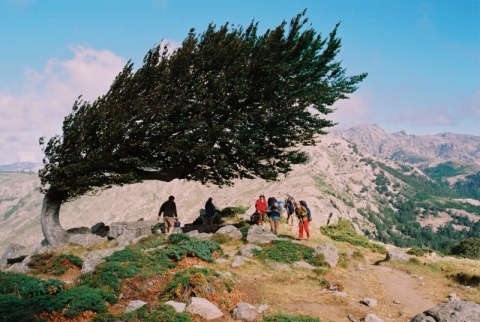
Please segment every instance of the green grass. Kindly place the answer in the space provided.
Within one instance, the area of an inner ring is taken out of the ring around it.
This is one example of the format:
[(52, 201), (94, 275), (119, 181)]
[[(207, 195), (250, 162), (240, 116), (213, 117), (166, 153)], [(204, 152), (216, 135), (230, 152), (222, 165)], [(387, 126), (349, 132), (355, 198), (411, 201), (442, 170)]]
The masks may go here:
[(358, 246), (370, 249), (375, 252), (381, 253), (383, 254), (387, 252), (384, 246), (372, 242), (367, 238), (357, 234), (349, 221), (344, 219), (340, 218), (337, 224), (326, 226), (322, 226), (321, 231), (324, 235), (328, 236), (334, 240), (342, 242), (346, 242), (352, 245)]

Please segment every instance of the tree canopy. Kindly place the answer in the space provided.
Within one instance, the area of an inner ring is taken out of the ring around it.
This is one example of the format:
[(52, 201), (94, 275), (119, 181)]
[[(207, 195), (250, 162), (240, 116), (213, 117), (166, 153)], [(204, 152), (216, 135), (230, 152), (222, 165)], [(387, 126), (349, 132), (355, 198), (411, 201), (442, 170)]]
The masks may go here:
[(167, 46), (156, 46), (147, 53), (141, 67), (135, 70), (129, 61), (116, 78), (107, 93), (92, 102), (85, 101), (80, 98), (74, 103), (72, 112), (63, 121), (63, 135), (53, 137), (49, 140), (39, 139), (45, 154), (43, 168), (40, 172), (41, 190), (50, 198), (63, 203), (100, 189), (152, 179), (166, 181), (177, 179), (193, 180), (220, 185), (230, 184), (234, 178), (260, 178), (271, 180), (290, 171), (292, 165), (306, 161), (307, 155), (299, 150), (300, 145), (314, 145), (316, 134), (325, 134), (324, 129), (333, 126), (333, 122), (323, 118), (334, 110), (330, 107), (338, 100), (346, 98), (357, 89), (357, 85), (367, 75), (346, 76), (346, 71), (336, 59), (341, 47), (341, 40), (337, 35), (338, 23), (326, 38), (307, 25), (304, 11), (294, 17), (289, 24), (285, 21), (275, 28), (259, 35), (257, 22), (253, 21), (247, 28), (234, 27), (227, 23), (219, 27), (211, 23), (205, 32), (198, 34), (192, 29), (179, 48), (172, 50)]

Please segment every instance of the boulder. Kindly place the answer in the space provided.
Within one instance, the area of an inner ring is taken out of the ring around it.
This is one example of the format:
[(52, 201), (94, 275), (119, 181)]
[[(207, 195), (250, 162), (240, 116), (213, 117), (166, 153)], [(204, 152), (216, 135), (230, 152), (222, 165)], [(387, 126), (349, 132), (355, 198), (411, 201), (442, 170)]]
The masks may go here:
[(185, 312), (186, 306), (186, 304), (181, 302), (171, 301), (169, 301), (164, 304), (169, 305), (173, 307), (177, 313), (181, 313)]
[(383, 322), (385, 321), (374, 314), (369, 314), (361, 321), (368, 322)]
[(369, 307), (376, 307), (378, 304), (376, 299), (370, 298), (365, 298), (361, 301), (359, 301), (363, 304)]
[(99, 222), (91, 227), (90, 230), (91, 233), (97, 235), (101, 237), (105, 237), (108, 235), (109, 227), (104, 224), (103, 222)]
[(232, 317), (236, 320), (249, 321), (254, 321), (258, 320), (260, 316), (260, 312), (259, 311), (255, 306), (248, 303), (242, 302), (241, 302), (237, 304), (232, 313)]
[(263, 230), (262, 226), (256, 225), (252, 225), (249, 229), (248, 231), (247, 238), (246, 238), (248, 242), (253, 243), (261, 243), (266, 244), (272, 241), (277, 239), (277, 237), (275, 234), (268, 230)]
[(417, 315), (410, 322), (423, 322), (432, 321), (452, 322), (456, 322), (479, 321), (480, 313), (480, 304), (472, 302), (462, 301), (453, 301), (441, 304), (440, 304)]
[(242, 246), (239, 250), (239, 254), (244, 257), (252, 257), (253, 255), (253, 251), (254, 249), (259, 250), (261, 250), (261, 247), (258, 246), (253, 244), (249, 244)]
[(225, 235), (232, 239), (239, 240), (243, 239), (242, 238), (242, 234), (240, 230), (234, 226), (232, 225), (227, 225), (223, 227), (222, 227), (215, 232), (218, 234), (220, 234)]
[(311, 270), (314, 270), (316, 267), (308, 263), (300, 261), (298, 261), (293, 263), (293, 267), (296, 268)]
[(324, 254), (326, 264), (327, 263), (331, 267), (336, 267), (337, 263), (338, 263), (339, 257), (338, 249), (331, 243), (326, 243), (316, 247), (314, 251), (313, 256), (315, 256), (318, 254)]
[(209, 239), (214, 235), (211, 233), (206, 233), (200, 232), (197, 230), (193, 230), (186, 233), (188, 236), (198, 238), (203, 240), (204, 239)]
[(89, 234), (91, 232), (90, 228), (86, 227), (82, 226), (84, 227), (76, 227), (68, 229), (67, 231), (69, 235), (80, 234)]
[(0, 259), (0, 264), (4, 265), (18, 263), (22, 262), (29, 254), (28, 250), (25, 246), (18, 244), (14, 243), (10, 243), (7, 247), (6, 251), (4, 253)]
[(223, 315), (222, 311), (219, 308), (209, 301), (203, 298), (196, 297), (192, 297), (189, 304), (186, 309), (186, 313), (187, 312), (194, 315), (198, 315), (204, 319), (210, 320), (222, 317)]
[(107, 237), (102, 237), (89, 233), (87, 234), (74, 234), (69, 236), (68, 242), (72, 244), (83, 246), (89, 248), (95, 245), (100, 244), (101, 244), (107, 241)]
[(403, 251), (396, 249), (390, 249), (389, 251), (388, 249), (386, 256), (386, 260), (395, 261), (408, 261), (410, 258), (410, 256)]
[(129, 236), (133, 236), (133, 238), (138, 237), (144, 235), (148, 235), (152, 234), (151, 227), (155, 225), (158, 221), (137, 221), (133, 222), (117, 222), (111, 223), (110, 228), (108, 232), (108, 237), (111, 238), (118, 239), (119, 236), (125, 234)]
[(133, 300), (129, 302), (128, 306), (127, 306), (125, 311), (126, 313), (131, 312), (147, 304), (146, 302), (139, 300)]
[(84, 262), (82, 268), (82, 273), (88, 273), (93, 271), (97, 265), (103, 261), (103, 258), (107, 257), (111, 255), (116, 251), (121, 250), (124, 248), (122, 247), (117, 247), (119, 248), (115, 248), (95, 251), (89, 252), (82, 254), (83, 260)]

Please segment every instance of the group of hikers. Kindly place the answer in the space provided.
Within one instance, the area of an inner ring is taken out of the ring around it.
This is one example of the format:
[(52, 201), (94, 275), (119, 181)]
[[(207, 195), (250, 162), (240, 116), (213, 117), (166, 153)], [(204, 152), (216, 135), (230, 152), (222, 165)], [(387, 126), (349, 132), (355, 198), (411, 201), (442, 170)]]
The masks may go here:
[[(159, 222), (162, 214), (164, 218), (164, 222), (165, 230), (166, 234), (171, 234), (175, 227), (179, 227), (180, 225), (178, 218), (177, 210), (174, 196), (170, 196), (167, 201), (162, 204), (159, 210), (157, 219)], [(205, 204), (203, 220), (205, 226), (207, 230), (210, 230), (210, 232), (213, 232), (213, 218), (216, 211), (216, 207), (213, 203), (213, 199), (214, 198), (210, 197)]]
[[(284, 202), (273, 197), (269, 197), (268, 201), (262, 193), (255, 203), (255, 212), (251, 218), (251, 223), (259, 225), (263, 227), (268, 218), (271, 230), (275, 235), (279, 235), (280, 219), (281, 215), (286, 211), (288, 224), (293, 228), (294, 214), (298, 220), (298, 228), (299, 238), (302, 239), (305, 231), (307, 240), (310, 238), (309, 223), (312, 219), (311, 212), (305, 201), (301, 200), (297, 203), (295, 199), (288, 195)], [(168, 234), (172, 233), (175, 226), (179, 226), (178, 216), (174, 196), (170, 196), (161, 206), (158, 213), (158, 221), (163, 214), (164, 219), (165, 231)], [(205, 204), (203, 220), (206, 229), (213, 233), (213, 218), (216, 211), (216, 207), (213, 203), (213, 199), (211, 196)]]
[(255, 213), (252, 215), (251, 222), (263, 226), (268, 219), (271, 231), (277, 235), (279, 234), (280, 218), (282, 213), (286, 211), (287, 217), (287, 222), (292, 228), (294, 220), (294, 214), (298, 220), (298, 226), (299, 238), (302, 239), (305, 231), (307, 240), (310, 238), (309, 223), (312, 219), (311, 212), (305, 201), (301, 200), (297, 203), (294, 198), (288, 195), (284, 202), (273, 197), (266, 199), (262, 193), (255, 202)]

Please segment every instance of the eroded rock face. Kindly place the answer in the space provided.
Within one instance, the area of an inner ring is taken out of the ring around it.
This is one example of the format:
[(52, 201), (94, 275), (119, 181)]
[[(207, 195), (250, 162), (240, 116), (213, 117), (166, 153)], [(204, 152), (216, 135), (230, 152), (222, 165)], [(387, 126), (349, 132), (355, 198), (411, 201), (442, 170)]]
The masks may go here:
[(462, 301), (452, 301), (454, 302), (449, 302), (438, 305), (421, 313), (416, 315), (410, 322), (425, 322), (429, 321), (444, 322), (468, 322), (479, 321), (480, 315), (480, 304), (472, 302)]

